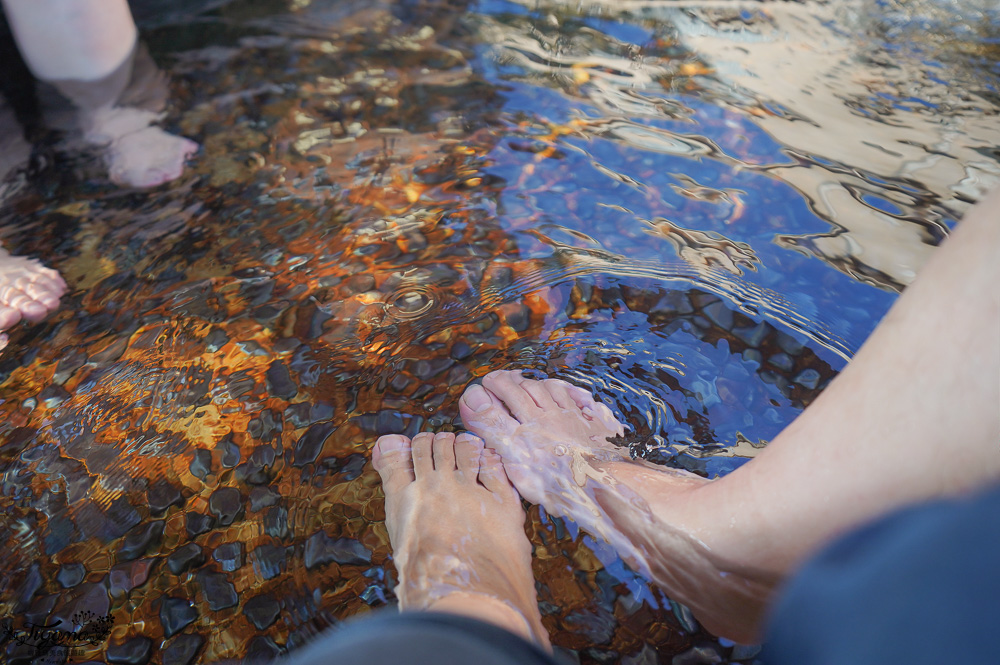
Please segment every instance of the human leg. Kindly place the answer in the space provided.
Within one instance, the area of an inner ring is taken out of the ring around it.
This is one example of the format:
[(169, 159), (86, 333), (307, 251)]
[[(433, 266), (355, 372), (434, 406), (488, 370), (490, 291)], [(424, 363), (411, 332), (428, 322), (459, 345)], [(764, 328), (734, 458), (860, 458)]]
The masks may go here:
[[(33, 74), (41, 81), (49, 83), (73, 103), (78, 112), (77, 122), (87, 144), (104, 147), (111, 179), (118, 184), (140, 187), (154, 186), (181, 176), (184, 162), (197, 148), (197, 143), (169, 134), (151, 124), (160, 119), (166, 96), (166, 82), (137, 40), (137, 31), (126, 0), (79, 0), (69, 4), (56, 0), (2, 0), (19, 48)], [(144, 95), (130, 95), (128, 89), (143, 89)]]
[(971, 211), (908, 288), (851, 363), (821, 396), (755, 459), (725, 477), (711, 483), (630, 461), (601, 442), (617, 428), (599, 409), (576, 389), (524, 379), (515, 373), (492, 373), (462, 396), (461, 411), (464, 423), (501, 454), (512, 481), (523, 495), (555, 513), (568, 515), (611, 541), (625, 557), (691, 607), (710, 630), (744, 642), (758, 638), (761, 619), (776, 585), (818, 547), (851, 527), (903, 505), (934, 497), (956, 495), (1000, 479), (1000, 415), (997, 410), (1000, 368), (1000, 311), (996, 286), (1000, 281), (1000, 264), (994, 259), (1000, 249), (1000, 190)]

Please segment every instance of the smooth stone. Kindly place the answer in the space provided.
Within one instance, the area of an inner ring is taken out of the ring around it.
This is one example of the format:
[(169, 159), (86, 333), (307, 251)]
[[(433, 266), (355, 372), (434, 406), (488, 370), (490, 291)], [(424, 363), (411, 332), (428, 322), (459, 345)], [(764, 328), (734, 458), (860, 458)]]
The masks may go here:
[(308, 570), (318, 566), (332, 562), (347, 565), (365, 565), (371, 562), (372, 553), (369, 549), (356, 540), (344, 538), (331, 539), (324, 531), (320, 530), (313, 534), (306, 542), (304, 553), (304, 562)]
[(52, 409), (66, 401), (70, 396), (69, 392), (60, 386), (55, 384), (51, 384), (47, 386), (38, 394), (37, 399), (47, 408)]
[(280, 398), (288, 400), (292, 399), (298, 392), (298, 388), (292, 379), (287, 366), (282, 362), (277, 360), (273, 361), (266, 372), (266, 381), (269, 393)]
[(784, 351), (790, 355), (795, 356), (800, 354), (805, 347), (805, 345), (796, 338), (786, 333), (778, 333), (777, 338), (778, 346)]
[(276, 490), (271, 487), (254, 487), (251, 491), (249, 496), (250, 504), (250, 510), (254, 512), (262, 510), (264, 508), (276, 505), (282, 496)]
[(232, 572), (243, 566), (244, 562), (244, 555), (243, 544), (240, 542), (233, 542), (220, 545), (213, 551), (212, 558), (218, 562), (223, 571), (228, 572)]
[(414, 368), (414, 374), (420, 379), (424, 381), (428, 381), (449, 369), (456, 363), (452, 358), (433, 358), (431, 359), (424, 359), (417, 362)]
[(531, 312), (530, 308), (523, 304), (518, 304), (514, 307), (510, 307), (504, 310), (504, 312), (507, 324), (516, 332), (524, 332), (530, 328), (531, 320)]
[(266, 663), (271, 663), (279, 657), (284, 651), (268, 636), (256, 636), (249, 642), (246, 655), (244, 662), (247, 665), (262, 665)]
[(200, 571), (197, 576), (198, 582), (206, 601), (211, 609), (216, 611), (238, 605), (238, 596), (236, 590), (224, 574), (206, 571)]
[(756, 657), (762, 650), (762, 645), (751, 645), (735, 644), (732, 649), (729, 658), (732, 660), (747, 660)]
[(241, 453), (239, 447), (233, 442), (231, 438), (227, 436), (217, 444), (217, 448), (222, 451), (221, 465), (225, 468), (234, 468), (241, 462)]
[(821, 376), (819, 372), (811, 368), (807, 368), (798, 374), (793, 380), (793, 382), (806, 388), (811, 390), (816, 389), (821, 379)]
[(716, 325), (724, 329), (728, 330), (733, 327), (734, 319), (734, 314), (722, 301), (718, 301), (703, 308), (702, 313), (711, 321)]
[(736, 337), (744, 342), (749, 346), (755, 348), (761, 346), (773, 329), (763, 321), (752, 327), (735, 328), (731, 331)]
[(346, 458), (346, 462), (343, 463), (338, 470), (338, 473), (344, 474), (344, 480), (349, 481), (353, 480), (360, 476), (364, 468), (368, 461), (364, 455), (356, 454), (352, 454)]
[(193, 538), (212, 529), (214, 525), (215, 519), (210, 515), (191, 512), (185, 515), (186, 523), (186, 530), (189, 538)]
[(86, 574), (86, 570), (84, 565), (79, 563), (68, 563), (61, 566), (56, 577), (57, 580), (63, 588), (71, 588), (82, 582)]
[(206, 348), (209, 352), (213, 352), (217, 351), (225, 345), (229, 340), (229, 338), (223, 330), (219, 328), (215, 328), (206, 336), (205, 340)]
[(266, 534), (279, 539), (284, 539), (289, 533), (287, 519), (288, 521), (288, 513), (285, 508), (278, 506), (272, 506), (265, 511), (263, 517), (264, 530)]
[(711, 665), (723, 662), (723, 658), (715, 645), (703, 645), (693, 647), (687, 651), (674, 656), (671, 662), (674, 665)]
[(205, 639), (200, 635), (196, 634), (184, 634), (176, 637), (169, 642), (162, 651), (162, 661), (163, 665), (190, 665), (199, 651)]
[(165, 638), (171, 637), (196, 620), (198, 616), (197, 610), (189, 600), (184, 598), (164, 597), (161, 601), (159, 615)]
[(258, 630), (263, 630), (273, 624), (280, 613), (280, 605), (275, 599), (268, 595), (260, 595), (252, 598), (246, 601), (243, 606), (243, 612)]
[(137, 558), (147, 552), (150, 548), (158, 546), (162, 537), (165, 525), (164, 520), (156, 520), (135, 526), (126, 534), (123, 542), (118, 551), (118, 561), (129, 561)]
[(166, 511), (170, 506), (177, 505), (183, 505), (184, 500), (180, 491), (175, 487), (164, 481), (153, 483), (147, 490), (147, 498), (151, 512), (155, 514), (160, 514)]
[(186, 571), (198, 566), (204, 563), (205, 557), (201, 546), (196, 543), (190, 542), (178, 548), (167, 557), (166, 562), (169, 569), (174, 575), (179, 575)]
[(288, 422), (295, 428), (299, 428), (304, 427), (312, 423), (310, 416), (310, 411), (311, 405), (307, 402), (299, 402), (301, 403), (292, 404), (287, 407), (284, 412), (284, 419)]
[(252, 551), (250, 556), (255, 570), (262, 579), (267, 580), (274, 578), (281, 573), (285, 563), (286, 553), (285, 548), (267, 543), (259, 546)]
[(210, 451), (203, 449), (196, 449), (194, 453), (189, 469), (192, 474), (203, 481), (211, 471), (212, 467), (212, 457)]
[(238, 489), (230, 487), (223, 487), (214, 491), (209, 500), (209, 509), (216, 518), (221, 526), (229, 526), (243, 515), (243, 498)]
[(787, 372), (791, 371), (794, 366), (794, 361), (790, 356), (784, 353), (778, 353), (768, 357), (767, 363), (782, 371)]
[(152, 558), (147, 558), (128, 563), (116, 565), (109, 572), (107, 580), (108, 587), (112, 596), (117, 598), (144, 584), (147, 580), (151, 569), (158, 559)]
[(450, 356), (455, 359), (461, 361), (469, 357), (474, 353), (474, 349), (469, 345), (463, 341), (459, 340), (453, 344), (450, 352)]
[(302, 467), (315, 461), (327, 440), (337, 428), (330, 422), (322, 422), (311, 425), (295, 444), (293, 451), (293, 466)]
[(152, 642), (149, 638), (138, 636), (127, 641), (122, 644), (109, 646), (106, 650), (106, 657), (109, 663), (116, 665), (143, 665), (149, 661), (152, 651)]

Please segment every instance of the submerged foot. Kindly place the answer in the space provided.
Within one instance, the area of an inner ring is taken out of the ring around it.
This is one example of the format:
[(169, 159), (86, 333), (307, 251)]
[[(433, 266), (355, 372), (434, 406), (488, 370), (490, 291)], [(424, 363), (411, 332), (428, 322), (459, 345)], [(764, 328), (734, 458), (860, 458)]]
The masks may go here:
[(497, 452), (484, 449), (482, 440), (472, 435), (422, 432), (411, 440), (397, 434), (380, 437), (373, 452), (373, 463), (382, 478), (386, 499), (386, 523), (399, 576), (397, 591), (401, 611), (423, 609), (463, 614), (498, 624), (546, 647), (549, 640), (540, 620), (531, 565), (531, 547), (524, 532), (525, 515), (518, 494), (510, 484)]
[(7, 345), (7, 336), (2, 332), (9, 329), (23, 319), (33, 323), (40, 321), (58, 306), (59, 299), (66, 289), (66, 284), (57, 272), (42, 265), (36, 260), (18, 256), (12, 256), (0, 247), (0, 350)]
[(499, 371), (485, 375), (482, 386), (470, 386), (459, 403), (463, 423), (500, 454), (511, 481), (526, 500), (543, 505), (552, 514), (569, 517), (589, 532), (608, 541), (625, 561), (643, 574), (667, 588), (671, 595), (689, 606), (710, 631), (741, 641), (753, 642), (772, 583), (746, 575), (728, 553), (716, 551), (716, 530), (725, 527), (716, 523), (716, 514), (706, 515), (704, 490), (714, 484), (691, 474), (630, 459), (627, 451), (610, 443), (607, 438), (624, 433), (624, 427), (607, 408), (585, 391), (560, 380), (537, 381), (524, 378), (519, 372)]
[(186, 160), (198, 150), (198, 144), (186, 138), (170, 134), (150, 124), (158, 119), (158, 114), (152, 112), (130, 107), (112, 107), (98, 110), (85, 120), (88, 127), (86, 135), (87, 142), (104, 146), (110, 179), (119, 185), (143, 188), (152, 187), (174, 180), (182, 175)]

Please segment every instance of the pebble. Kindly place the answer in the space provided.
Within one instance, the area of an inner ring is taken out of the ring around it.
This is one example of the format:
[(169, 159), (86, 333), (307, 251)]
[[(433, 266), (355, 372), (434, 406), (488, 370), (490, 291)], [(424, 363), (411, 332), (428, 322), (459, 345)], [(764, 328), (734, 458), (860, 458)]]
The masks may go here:
[(451, 357), (459, 361), (464, 360), (469, 357), (474, 353), (474, 349), (469, 345), (463, 341), (459, 340), (452, 345), (450, 353)]
[(238, 374), (231, 375), (227, 381), (227, 387), (231, 397), (236, 400), (253, 391), (256, 384), (253, 378), (245, 375), (237, 373)]
[(229, 340), (228, 336), (221, 328), (215, 328), (206, 336), (205, 341), (206, 349), (210, 352), (216, 352), (226, 344)]
[(86, 572), (84, 565), (79, 563), (68, 563), (61, 566), (56, 577), (57, 580), (63, 588), (70, 588), (75, 586), (82, 582), (85, 576)]
[(270, 442), (274, 440), (276, 434), (280, 434), (283, 430), (281, 418), (275, 412), (270, 409), (265, 409), (260, 412), (259, 416), (251, 420), (248, 425), (248, 433), (254, 438), (264, 442)]
[(168, 642), (162, 652), (162, 661), (163, 665), (190, 665), (195, 658), (204, 642), (204, 638), (200, 635), (196, 634), (184, 634), (176, 637), (172, 640)]
[(197, 610), (189, 600), (184, 598), (166, 597), (161, 599), (159, 615), (165, 638), (171, 637), (196, 620), (198, 616)]
[(139, 557), (152, 547), (158, 546), (162, 537), (165, 525), (164, 520), (156, 520), (135, 526), (126, 534), (123, 542), (118, 551), (118, 561), (130, 561)]
[(237, 605), (238, 601), (238, 596), (235, 589), (224, 574), (202, 570), (198, 573), (197, 580), (206, 601), (212, 610), (216, 611)]
[(75, 372), (87, 362), (87, 355), (82, 351), (78, 349), (74, 349), (63, 355), (57, 365), (52, 380), (57, 384), (62, 385)]
[(240, 463), (241, 455), (239, 447), (233, 442), (231, 437), (228, 435), (217, 443), (217, 449), (222, 451), (221, 463), (224, 468), (234, 468)]
[(292, 379), (287, 366), (279, 360), (276, 360), (271, 363), (266, 373), (266, 382), (269, 394), (288, 400), (292, 399), (298, 393), (298, 388)]
[(69, 399), (70, 395), (65, 389), (58, 385), (54, 384), (50, 384), (43, 389), (37, 396), (38, 400), (47, 408), (52, 409)]
[(244, 551), (242, 542), (231, 542), (222, 544), (215, 548), (212, 555), (213, 559), (219, 562), (221, 569), (226, 572), (232, 572), (243, 566), (244, 562)]
[(212, 465), (212, 459), (210, 451), (203, 449), (196, 449), (189, 467), (190, 473), (203, 481), (211, 471)]
[(773, 329), (763, 321), (752, 327), (735, 328), (731, 331), (735, 336), (746, 343), (750, 347), (757, 347), (761, 346)]
[(306, 402), (302, 402), (290, 405), (284, 410), (284, 419), (288, 422), (295, 428), (299, 428), (304, 427), (312, 423), (310, 416), (310, 411), (311, 405)]
[(150, 509), (153, 514), (160, 514), (166, 511), (170, 506), (177, 505), (179, 506), (183, 505), (184, 500), (179, 490), (165, 481), (159, 481), (147, 488), (147, 499)]
[(728, 330), (732, 328), (734, 321), (733, 311), (726, 307), (721, 300), (710, 304), (703, 308), (702, 313), (712, 322), (723, 329)]
[(743, 357), (746, 361), (751, 362), (757, 363), (759, 366), (763, 365), (764, 359), (762, 353), (756, 349), (752, 348), (749, 348), (743, 351)]
[(777, 353), (769, 357), (767, 363), (785, 372), (788, 372), (792, 370), (794, 366), (794, 362), (790, 356), (784, 353)]
[(621, 661), (621, 665), (659, 665), (660, 661), (655, 649), (647, 643), (644, 643), (641, 649), (637, 652), (623, 657)]
[(304, 561), (307, 569), (312, 569), (318, 566), (332, 562), (347, 565), (363, 565), (371, 562), (372, 553), (369, 549), (356, 540), (344, 538), (331, 539), (324, 531), (320, 530), (315, 533), (306, 541), (304, 553)]
[(293, 450), (293, 465), (300, 467), (315, 461), (327, 439), (332, 435), (336, 428), (332, 423), (324, 422), (311, 425), (296, 443)]
[[(177, 549), (168, 556), (166, 560), (167, 566), (173, 574), (179, 575), (188, 570), (201, 565), (205, 560), (204, 554), (200, 545), (196, 543), (190, 542)], [(188, 516), (190, 522), (191, 513)]]
[(152, 651), (152, 642), (149, 638), (138, 636), (118, 645), (112, 645), (108, 647), (105, 654), (108, 662), (114, 665), (143, 665), (149, 661)]
[(144, 584), (147, 580), (151, 569), (157, 559), (153, 558), (147, 558), (128, 563), (116, 565), (109, 572), (107, 579), (108, 588), (112, 596), (118, 598), (129, 592), (133, 589)]
[(287, 519), (288, 521), (288, 513), (285, 508), (278, 506), (272, 506), (264, 511), (263, 521), (265, 533), (279, 539), (284, 539), (289, 533)]
[(368, 460), (366, 456), (359, 454), (352, 454), (346, 458), (346, 461), (339, 467), (338, 472), (344, 474), (343, 481), (350, 481), (355, 479), (360, 476)]
[(811, 368), (807, 368), (798, 374), (792, 381), (797, 384), (811, 390), (816, 389), (821, 379), (821, 376), (819, 372)]
[(214, 525), (214, 518), (210, 515), (199, 513), (190, 512), (185, 514), (186, 522), (186, 530), (189, 538), (193, 538), (212, 529)]
[(254, 512), (260, 511), (264, 508), (276, 505), (281, 496), (278, 492), (271, 487), (254, 487), (251, 491), (249, 496), (250, 506), (250, 510)]
[(280, 605), (274, 598), (268, 595), (261, 595), (248, 599), (243, 606), (243, 612), (258, 630), (263, 630), (273, 624), (280, 612)]
[(285, 548), (267, 543), (259, 546), (251, 552), (251, 558), (254, 569), (260, 578), (267, 580), (274, 578), (281, 573), (284, 566), (286, 554)]
[(756, 657), (762, 650), (762, 645), (751, 645), (735, 644), (729, 656), (730, 660), (747, 660)]
[(804, 344), (794, 337), (786, 333), (778, 332), (777, 337), (777, 341), (780, 348), (787, 353), (794, 356), (800, 354), (804, 347)]
[(243, 498), (238, 489), (230, 487), (224, 487), (218, 489), (213, 492), (209, 500), (209, 508), (221, 526), (229, 526), (243, 515)]
[(282, 651), (270, 637), (264, 636), (258, 636), (249, 641), (246, 657), (243, 662), (247, 665), (262, 665), (266, 663), (270, 663), (283, 653)]
[(674, 656), (672, 660), (672, 665), (710, 665), (723, 662), (723, 658), (715, 645), (707, 644), (706, 645), (696, 646), (683, 653)]

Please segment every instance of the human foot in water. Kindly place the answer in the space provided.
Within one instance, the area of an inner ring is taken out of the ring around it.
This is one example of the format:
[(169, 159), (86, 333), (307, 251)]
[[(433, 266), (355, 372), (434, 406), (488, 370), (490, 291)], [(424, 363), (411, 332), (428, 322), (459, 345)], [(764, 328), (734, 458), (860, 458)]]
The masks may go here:
[(35, 260), (24, 257), (10, 255), (6, 250), (0, 248), (0, 350), (7, 345), (7, 336), (2, 332), (9, 329), (23, 319), (32, 322), (40, 321), (58, 306), (59, 299), (66, 289), (66, 285), (61, 276), (55, 271), (45, 267)]
[(484, 448), (482, 440), (469, 434), (422, 432), (411, 439), (398, 435), (381, 436), (373, 451), (373, 463), (382, 478), (386, 501), (386, 524), (400, 581), (396, 590), (401, 611), (422, 609), (462, 614), (500, 625), (547, 648), (549, 639), (540, 619), (531, 566), (531, 547), (524, 531), (525, 514), (518, 495), (508, 480), (498, 454)]
[[(714, 483), (688, 473), (631, 459), (626, 451), (606, 439), (624, 433), (624, 426), (586, 391), (560, 380), (537, 381), (524, 378), (519, 372), (498, 371), (485, 375), (482, 386), (469, 386), (459, 403), (464, 424), (501, 455), (508, 476), (524, 499), (542, 505), (552, 514), (570, 517), (586, 530), (607, 540), (627, 563), (666, 588), (672, 596), (688, 605), (708, 630), (741, 642), (755, 642), (764, 607), (776, 582), (773, 576), (741, 567), (738, 555), (718, 533), (726, 520), (719, 519), (717, 498), (711, 495)], [(738, 519), (735, 506), (728, 518)]]

